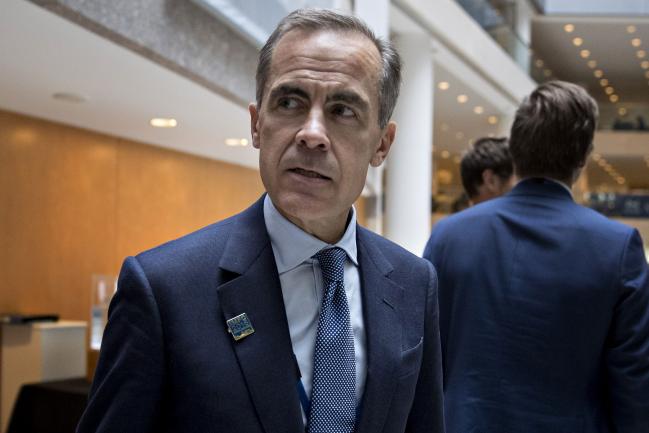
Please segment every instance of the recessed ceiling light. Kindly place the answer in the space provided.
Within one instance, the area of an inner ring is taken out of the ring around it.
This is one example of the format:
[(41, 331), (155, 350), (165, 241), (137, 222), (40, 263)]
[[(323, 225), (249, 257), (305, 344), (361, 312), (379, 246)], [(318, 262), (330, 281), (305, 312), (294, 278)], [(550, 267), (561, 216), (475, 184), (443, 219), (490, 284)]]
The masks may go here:
[(455, 136), (456, 136), (456, 139), (460, 140), (464, 138), (464, 133), (462, 132), (457, 132)]
[(592, 156), (593, 160), (595, 161), (599, 161), (601, 159), (601, 155), (597, 153), (593, 153)]
[(640, 38), (635, 38), (631, 40), (631, 42), (632, 46), (637, 47), (639, 47), (640, 46), (642, 42)]
[(604, 78), (602, 78), (599, 82), (602, 87), (604, 87), (608, 86), (609, 82), (609, 80)]
[(649, 69), (649, 61), (645, 61), (647, 60), (643, 61), (642, 60), (641, 64), (640, 64), (643, 69)]
[(627, 113), (628, 112), (626, 108), (624, 107), (620, 107), (618, 110), (618, 114), (621, 116), (625, 116)]
[(644, 50), (639, 50), (636, 52), (636, 56), (640, 59), (646, 57), (646, 51)]
[(572, 40), (572, 41), (575, 46), (581, 46), (583, 43), (583, 39), (579, 37), (577, 37)]
[(442, 81), (438, 83), (438, 88), (441, 90), (446, 90), (450, 88), (450, 86), (449, 82), (443, 81)]
[(475, 106), (473, 110), (475, 114), (481, 115), (484, 111), (484, 108), (481, 106)]
[(594, 60), (589, 60), (587, 63), (588, 67), (592, 69), (596, 68), (597, 64), (598, 63)]
[(542, 59), (537, 59), (535, 62), (535, 66), (538, 68), (542, 68), (544, 65), (544, 63)]
[(443, 150), (441, 153), (441, 157), (444, 159), (448, 159), (450, 156), (450, 152), (447, 150)]
[(611, 95), (615, 92), (613, 87), (611, 86), (605, 88), (605, 91), (607, 95)]
[(445, 123), (442, 123), (441, 126), (441, 130), (445, 132), (449, 130), (449, 125)]
[(242, 147), (247, 146), (249, 142), (248, 139), (244, 138), (228, 138), (226, 139), (225, 140), (225, 144), (232, 147), (236, 147), (240, 146)]
[(627, 33), (632, 34), (636, 32), (636, 26), (632, 25), (628, 25), (626, 29)]
[(545, 77), (550, 77), (552, 75), (552, 71), (549, 69), (544, 69), (543, 73)]
[(598, 69), (594, 71), (594, 76), (598, 78), (604, 77), (603, 76), (604, 74), (602, 70), (600, 69)]
[(498, 119), (497, 117), (492, 115), (488, 117), (488, 123), (492, 125), (494, 125), (498, 123)]
[(461, 158), (459, 156), (455, 156), (453, 159), (453, 161), (457, 164), (459, 164), (461, 162)]
[(461, 104), (463, 104), (467, 102), (468, 100), (468, 96), (464, 94), (461, 94), (457, 96), (457, 102)]
[(583, 58), (588, 58), (590, 56), (591, 52), (589, 50), (585, 49), (580, 51), (580, 56)]
[(60, 101), (74, 103), (83, 103), (87, 101), (87, 98), (81, 95), (75, 93), (67, 92), (57, 92), (52, 94), (52, 98)]
[(611, 94), (609, 98), (612, 103), (616, 103), (619, 99), (618, 95), (614, 94)]
[(619, 176), (616, 180), (620, 185), (624, 184), (626, 182), (624, 178), (620, 177)]
[(162, 128), (173, 128), (177, 126), (177, 120), (173, 118), (152, 118), (150, 121), (150, 125), (155, 127)]
[(564, 31), (568, 33), (572, 33), (573, 32), (575, 28), (574, 25), (569, 23), (569, 24), (564, 25)]

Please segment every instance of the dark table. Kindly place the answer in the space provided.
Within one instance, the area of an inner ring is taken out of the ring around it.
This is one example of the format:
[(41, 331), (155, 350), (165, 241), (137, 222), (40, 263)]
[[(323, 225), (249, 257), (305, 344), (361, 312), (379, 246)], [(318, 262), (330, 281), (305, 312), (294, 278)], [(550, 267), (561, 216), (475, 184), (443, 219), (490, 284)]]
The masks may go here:
[(90, 387), (90, 382), (85, 378), (71, 379), (23, 385), (15, 403), (7, 433), (73, 433), (80, 418), (85, 408)]

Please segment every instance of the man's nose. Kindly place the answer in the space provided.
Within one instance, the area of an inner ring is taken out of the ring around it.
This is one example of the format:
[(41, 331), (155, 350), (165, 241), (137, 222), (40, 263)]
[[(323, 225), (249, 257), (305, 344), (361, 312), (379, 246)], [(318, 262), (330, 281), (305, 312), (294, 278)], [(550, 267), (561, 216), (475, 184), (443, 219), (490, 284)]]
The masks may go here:
[(301, 128), (296, 135), (296, 141), (298, 145), (306, 147), (310, 149), (315, 149), (328, 150), (330, 145), (324, 116), (322, 110), (316, 108), (311, 109)]

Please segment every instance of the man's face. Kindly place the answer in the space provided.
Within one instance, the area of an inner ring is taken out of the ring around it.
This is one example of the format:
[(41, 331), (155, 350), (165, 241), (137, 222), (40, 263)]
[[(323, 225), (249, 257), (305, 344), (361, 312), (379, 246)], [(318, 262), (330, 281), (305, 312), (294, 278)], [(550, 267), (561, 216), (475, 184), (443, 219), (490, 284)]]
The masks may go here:
[(249, 106), (253, 145), (260, 150), (260, 170), (263, 183), (274, 204), (283, 215), (305, 230), (323, 239), (320, 232), (335, 229), (341, 234), (350, 208), (363, 188), (369, 164), (379, 166), (386, 156), (394, 137), (395, 127), (392, 123), (381, 130), (378, 123), (379, 104), (378, 95), (378, 79), (380, 71), (380, 59), (378, 51), (371, 41), (362, 35), (329, 31), (309, 32), (294, 30), (286, 34), (275, 48), (261, 107)]

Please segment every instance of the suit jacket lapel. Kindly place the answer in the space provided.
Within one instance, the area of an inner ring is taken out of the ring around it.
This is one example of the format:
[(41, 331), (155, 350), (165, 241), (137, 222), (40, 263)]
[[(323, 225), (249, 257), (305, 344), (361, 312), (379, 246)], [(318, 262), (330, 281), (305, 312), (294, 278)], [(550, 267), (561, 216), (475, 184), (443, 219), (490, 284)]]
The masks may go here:
[(234, 278), (217, 288), (224, 321), (245, 312), (256, 332), (238, 341), (231, 341), (245, 379), (251, 398), (264, 429), (268, 432), (304, 432), (304, 428), (296, 385), (298, 378), (283, 301), (280, 282), (270, 242), (263, 219), (263, 198), (233, 221), (235, 226), (225, 248), (220, 264), (221, 269), (233, 273)]
[(359, 226), (357, 231), (358, 255), (361, 278), (361, 285), (367, 346), (367, 376), (361, 409), (361, 413), (357, 433), (382, 431), (398, 379), (395, 373), (401, 359), (401, 327), (399, 315), (403, 289), (387, 278), (393, 268), (374, 243), (365, 229)]

